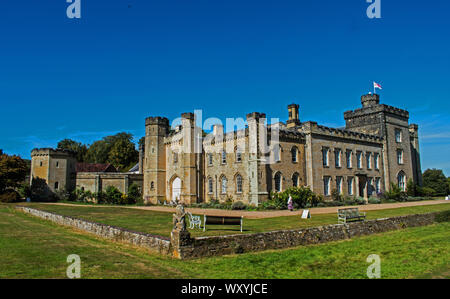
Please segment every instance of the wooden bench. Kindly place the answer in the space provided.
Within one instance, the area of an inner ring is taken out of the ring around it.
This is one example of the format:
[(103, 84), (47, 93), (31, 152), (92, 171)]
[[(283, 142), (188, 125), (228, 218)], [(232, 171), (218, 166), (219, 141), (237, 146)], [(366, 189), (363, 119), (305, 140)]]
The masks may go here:
[(337, 214), (338, 212), (338, 223), (340, 224), (344, 224), (348, 222), (360, 221), (364, 221), (366, 217), (366, 213), (364, 212), (359, 212), (359, 208), (346, 208), (344, 209), (338, 209)]
[(203, 227), (203, 231), (206, 231), (206, 226), (207, 224), (212, 225), (240, 225), (240, 230), (242, 233), (243, 221), (243, 216), (239, 217), (227, 216), (210, 216), (204, 215)]

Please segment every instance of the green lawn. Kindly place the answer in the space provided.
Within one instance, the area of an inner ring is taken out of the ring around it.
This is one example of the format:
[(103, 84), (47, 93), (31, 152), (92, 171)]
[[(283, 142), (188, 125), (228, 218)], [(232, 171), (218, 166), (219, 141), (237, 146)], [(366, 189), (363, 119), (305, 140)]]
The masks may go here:
[[(70, 216), (87, 220), (121, 227), (136, 231), (165, 236), (169, 236), (172, 228), (172, 213), (160, 212), (116, 207), (70, 206), (52, 205), (33, 203), (28, 203), (27, 206), (63, 215)], [(311, 219), (302, 219), (298, 216), (278, 217), (262, 219), (244, 219), (244, 233), (251, 233), (318, 226), (326, 224), (338, 223), (336, 214), (323, 214), (321, 215), (313, 215)], [(390, 217), (402, 215), (423, 213), (446, 210), (450, 209), (450, 204), (433, 205), (388, 209), (367, 212), (368, 219)], [(240, 233), (238, 226), (210, 226), (206, 232), (196, 229), (191, 231), (192, 236), (202, 236), (215, 235), (236, 234)]]
[(365, 260), (369, 254), (378, 254), (381, 258), (381, 278), (449, 278), (450, 268), (450, 223), (443, 223), (391, 232), (320, 245), (299, 247), (291, 249), (182, 261), (160, 256), (129, 245), (116, 243), (95, 237), (15, 210), (9, 205), (0, 205), (0, 278), (64, 278), (67, 266), (66, 259), (69, 254), (78, 254), (81, 258), (81, 278), (366, 278), (366, 270), (369, 265)]

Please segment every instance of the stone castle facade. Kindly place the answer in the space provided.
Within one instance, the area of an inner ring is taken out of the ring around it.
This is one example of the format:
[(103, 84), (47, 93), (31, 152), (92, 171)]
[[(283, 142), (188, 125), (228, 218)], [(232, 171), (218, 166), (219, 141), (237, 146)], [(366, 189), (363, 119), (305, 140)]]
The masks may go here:
[[(381, 104), (378, 94), (368, 94), (361, 97), (362, 108), (344, 113), (346, 128), (328, 128), (311, 121), (301, 122), (299, 116), (299, 104), (288, 105), (289, 119), (284, 123), (266, 125), (266, 114), (255, 112), (247, 114), (245, 129), (225, 133), (222, 125), (215, 125), (211, 134), (203, 136), (201, 128), (196, 127), (195, 114), (184, 112), (181, 116), (181, 125), (172, 130), (166, 117), (148, 117), (145, 121), (145, 146), (140, 149), (138, 173), (131, 179), (141, 183), (144, 202), (153, 204), (177, 200), (188, 203), (233, 200), (256, 206), (269, 198), (271, 192), (279, 192), (293, 186), (308, 186), (315, 192), (330, 200), (333, 189), (346, 196), (367, 198), (389, 189), (390, 182), (397, 184), (404, 190), (409, 179), (420, 185), (422, 183), (417, 124), (409, 124), (409, 113), (405, 110)], [(79, 173), (71, 174), (68, 166), (66, 175), (53, 168), (55, 175), (48, 175), (50, 189), (55, 182), (53, 177), (66, 177), (63, 183), (73, 187), (91, 186), (106, 174), (98, 173), (94, 175)], [(129, 178), (123, 180), (123, 193), (127, 188), (131, 174), (123, 174)], [(32, 177), (45, 170), (32, 167)], [(39, 162), (37, 151), (32, 157), (32, 165)], [(67, 160), (66, 165), (73, 163), (69, 154)], [(52, 157), (47, 163), (56, 162)]]

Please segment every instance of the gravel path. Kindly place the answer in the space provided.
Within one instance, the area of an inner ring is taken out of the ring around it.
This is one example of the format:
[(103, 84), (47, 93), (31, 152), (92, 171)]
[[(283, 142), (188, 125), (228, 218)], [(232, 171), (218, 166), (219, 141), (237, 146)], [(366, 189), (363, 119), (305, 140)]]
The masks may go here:
[[(248, 219), (258, 219), (285, 216), (301, 215), (303, 210), (298, 210), (291, 212), (287, 210), (265, 211), (238, 211), (232, 210), (212, 209), (190, 208), (186, 208), (186, 210), (194, 214), (201, 215), (205, 214), (211, 216), (243, 216)], [(433, 205), (445, 203), (450, 203), (450, 201), (442, 200), (431, 200), (425, 201), (395, 203), (373, 204), (358, 206), (346, 206), (349, 207), (357, 207), (362, 211), (380, 210), (385, 209), (408, 207), (416, 206)], [(125, 208), (145, 210), (167, 212), (175, 212), (175, 207), (155, 206), (114, 206), (92, 205), (84, 205), (64, 203), (45, 203), (52, 205), (61, 205), (83, 207), (108, 207), (115, 208), (120, 207)], [(345, 206), (340, 207), (321, 207), (309, 209), (312, 215), (336, 213), (338, 208), (345, 208)]]

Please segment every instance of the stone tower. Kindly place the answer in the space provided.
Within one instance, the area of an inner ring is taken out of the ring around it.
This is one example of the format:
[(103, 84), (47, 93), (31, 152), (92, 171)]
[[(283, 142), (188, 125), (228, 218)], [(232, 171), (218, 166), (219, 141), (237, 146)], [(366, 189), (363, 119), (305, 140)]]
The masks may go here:
[(292, 104), (288, 106), (288, 109), (289, 117), (286, 123), (287, 128), (295, 127), (300, 125), (301, 124), (299, 118), (299, 105), (297, 104)]
[(48, 187), (49, 196), (51, 192), (64, 191), (71, 191), (75, 189), (76, 181), (76, 159), (73, 153), (67, 150), (46, 148), (39, 149), (33, 149), (31, 153), (32, 160), (31, 165), (31, 173), (30, 184), (32, 184), (33, 179), (39, 178), (45, 180)]
[(159, 202), (163, 203), (165, 199), (166, 183), (166, 151), (164, 141), (169, 132), (169, 119), (162, 117), (148, 117), (145, 122), (146, 131), (145, 140), (145, 148), (144, 152), (145, 154), (143, 171), (144, 175), (143, 191), (144, 203), (151, 203), (155, 204)]
[(259, 202), (263, 201), (268, 199), (269, 195), (267, 191), (267, 172), (266, 170), (267, 164), (264, 146), (268, 144), (265, 124), (266, 116), (264, 113), (255, 112), (247, 114), (247, 120), (249, 133), (249, 155), (248, 159), (249, 187), (249, 203), (258, 207)]
[(182, 159), (182, 173), (180, 174), (182, 182), (181, 199), (185, 204), (189, 204), (196, 203), (199, 198), (200, 191), (198, 188), (201, 182), (198, 170), (200, 170), (200, 165), (199, 165), (201, 153), (196, 153), (196, 142), (198, 142), (197, 130), (195, 130), (195, 118), (193, 113), (184, 113), (181, 115), (182, 129)]
[[(418, 177), (413, 174), (413, 166), (414, 160), (412, 159), (411, 150), (412, 142), (410, 138), (409, 115), (408, 111), (379, 103), (381, 97), (377, 94), (368, 94), (361, 97), (362, 108), (345, 112), (344, 116), (346, 123), (346, 129), (372, 135), (377, 135), (383, 138), (383, 163), (385, 179), (385, 188), (388, 189), (391, 182), (397, 183), (400, 176), (404, 175), (405, 185), (407, 180), (412, 179), (419, 184)], [(415, 142), (418, 150), (418, 138)]]

